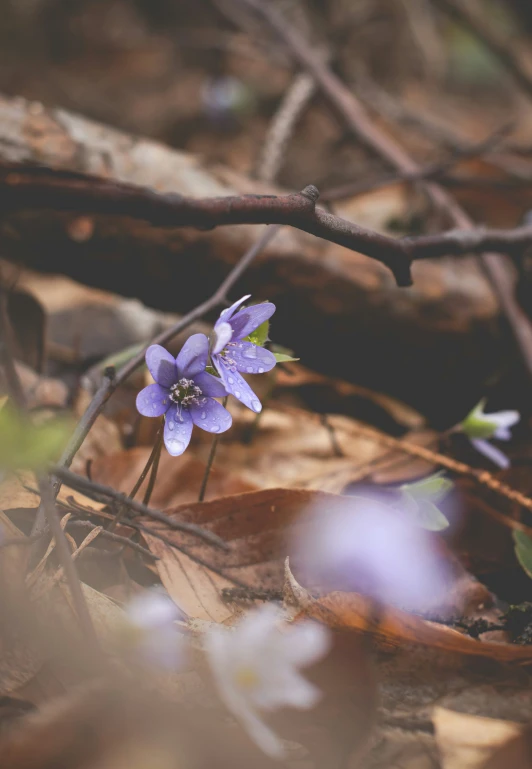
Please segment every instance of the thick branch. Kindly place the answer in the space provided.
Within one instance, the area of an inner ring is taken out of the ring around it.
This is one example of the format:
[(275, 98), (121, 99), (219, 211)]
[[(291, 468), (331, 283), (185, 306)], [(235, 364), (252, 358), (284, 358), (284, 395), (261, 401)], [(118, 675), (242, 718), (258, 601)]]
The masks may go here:
[(0, 212), (6, 213), (26, 209), (47, 209), (88, 214), (101, 214), (132, 217), (160, 227), (191, 227), (206, 230), (222, 225), (255, 224), (290, 225), (313, 235), (365, 254), (385, 264), (393, 273), (399, 286), (411, 285), (409, 259), (398, 242), (315, 208), (318, 191), (310, 186), (300, 193), (282, 196), (264, 195), (196, 199), (173, 194), (162, 194), (150, 189), (89, 176), (39, 167), (2, 164), (0, 168)]
[[(267, 195), (248, 195), (217, 198), (190, 198), (178, 195), (158, 193), (148, 188), (93, 177), (37, 167), (0, 166), (0, 205), (5, 212), (30, 208), (74, 211), (78, 213), (116, 215), (139, 219), (161, 227), (181, 227), (186, 226), (208, 229), (223, 225), (254, 224), (289, 225), (373, 258), (388, 266), (394, 274), (399, 285), (410, 285), (410, 264), (413, 260), (490, 251), (515, 255), (532, 246), (532, 224), (508, 230), (478, 228), (453, 230), (435, 235), (397, 239), (362, 227), (315, 206), (318, 191), (313, 187), (306, 188), (303, 192), (281, 196)], [(193, 311), (194, 321), (208, 310), (201, 307)], [(219, 299), (224, 290), (217, 292)]]

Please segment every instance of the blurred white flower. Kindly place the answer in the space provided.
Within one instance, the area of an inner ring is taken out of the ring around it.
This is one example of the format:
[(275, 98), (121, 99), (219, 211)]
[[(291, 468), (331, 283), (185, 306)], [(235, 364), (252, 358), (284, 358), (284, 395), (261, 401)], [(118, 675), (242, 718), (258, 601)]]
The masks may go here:
[(175, 624), (176, 620), (183, 619), (182, 613), (168, 595), (159, 589), (151, 589), (143, 592), (133, 598), (125, 608), (126, 620), (122, 629), (121, 638), (127, 652), (134, 654), (137, 659), (150, 666), (171, 670), (178, 668), (183, 658), (184, 646), (183, 638)]
[(295, 539), (293, 548), (296, 573), (301, 569), (301, 581), (314, 588), (329, 592), (336, 590), (351, 591), (366, 595), (382, 603), (413, 611), (427, 611), (445, 596), (450, 577), (450, 570), (435, 546), (435, 536), (420, 526), (408, 510), (390, 506), (378, 498), (367, 496), (347, 499), (334, 506), (320, 507), (309, 513), (304, 525), (294, 530)]
[(510, 440), (511, 436), (510, 428), (520, 420), (520, 413), (515, 410), (508, 410), (485, 414), (484, 407), (487, 399), (483, 399), (467, 416), (460, 425), (462, 432), (468, 436), (473, 446), (481, 453), (488, 458), (495, 464), (504, 469), (510, 466), (510, 462), (507, 456), (500, 450), (491, 444), (487, 439), (492, 438), (500, 440)]
[(301, 675), (299, 669), (313, 664), (325, 656), (331, 646), (330, 633), (323, 625), (310, 621), (303, 621), (280, 629), (281, 611), (275, 606), (270, 604), (251, 612), (232, 630), (222, 627), (212, 627), (205, 636), (205, 650), (221, 699), (246, 730), (250, 736), (265, 753), (274, 758), (281, 758), (285, 755), (282, 740), (262, 721), (261, 714), (286, 707), (309, 709), (316, 705), (321, 695), (320, 690)]

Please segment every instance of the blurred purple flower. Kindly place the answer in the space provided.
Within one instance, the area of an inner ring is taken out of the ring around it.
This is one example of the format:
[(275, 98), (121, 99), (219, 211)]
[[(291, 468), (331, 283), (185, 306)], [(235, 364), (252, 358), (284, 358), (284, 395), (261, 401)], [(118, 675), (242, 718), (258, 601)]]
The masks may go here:
[(355, 497), (331, 509), (318, 508), (312, 512), (309, 525), (299, 532), (295, 541), (296, 563), (302, 568), (304, 577), (312, 586), (328, 592), (336, 590), (359, 592), (382, 603), (417, 612), (431, 610), (446, 593), (451, 577), (451, 570), (434, 546), (434, 536), (416, 524), (407, 511), (389, 506), (378, 498)]
[(232, 418), (228, 411), (213, 398), (224, 397), (227, 393), (222, 381), (205, 371), (208, 359), (208, 338), (203, 334), (195, 334), (188, 338), (176, 359), (160, 345), (151, 345), (146, 352), (146, 361), (148, 368), (156, 383), (145, 387), (137, 396), (136, 407), (143, 416), (158, 417), (165, 415), (164, 442), (169, 453), (173, 456), (179, 456), (185, 451), (190, 441), (193, 425), (212, 433), (223, 433), (231, 427)]
[(251, 296), (246, 295), (222, 312), (214, 327), (215, 335), (215, 342), (212, 352), (212, 359), (228, 392), (257, 414), (263, 408), (256, 395), (239, 372), (250, 374), (260, 374), (270, 371), (276, 364), (275, 356), (263, 347), (245, 339), (274, 314), (276, 308), (274, 304), (267, 302), (241, 309), (237, 312), (238, 307)]

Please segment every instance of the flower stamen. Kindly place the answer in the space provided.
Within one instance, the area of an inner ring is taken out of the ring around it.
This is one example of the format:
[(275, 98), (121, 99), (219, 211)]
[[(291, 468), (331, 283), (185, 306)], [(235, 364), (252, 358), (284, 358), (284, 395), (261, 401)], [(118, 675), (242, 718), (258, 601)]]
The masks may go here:
[(187, 407), (193, 404), (200, 405), (205, 402), (201, 388), (195, 384), (193, 380), (185, 378), (183, 378), (169, 388), (169, 393), (170, 401), (183, 407)]

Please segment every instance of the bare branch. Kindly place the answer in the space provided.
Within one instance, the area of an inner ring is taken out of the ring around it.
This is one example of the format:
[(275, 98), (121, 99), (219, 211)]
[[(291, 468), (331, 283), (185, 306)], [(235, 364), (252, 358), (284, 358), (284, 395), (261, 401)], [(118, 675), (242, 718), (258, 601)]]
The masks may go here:
[(163, 523), (171, 528), (191, 535), (200, 538), (209, 544), (222, 549), (227, 549), (225, 542), (215, 534), (202, 528), (195, 524), (176, 520), (155, 509), (149, 507), (143, 503), (130, 498), (125, 494), (105, 485), (99, 484), (76, 474), (60, 466), (56, 466), (52, 472), (71, 488), (79, 490), (90, 496), (115, 500), (125, 507), (141, 515)]

